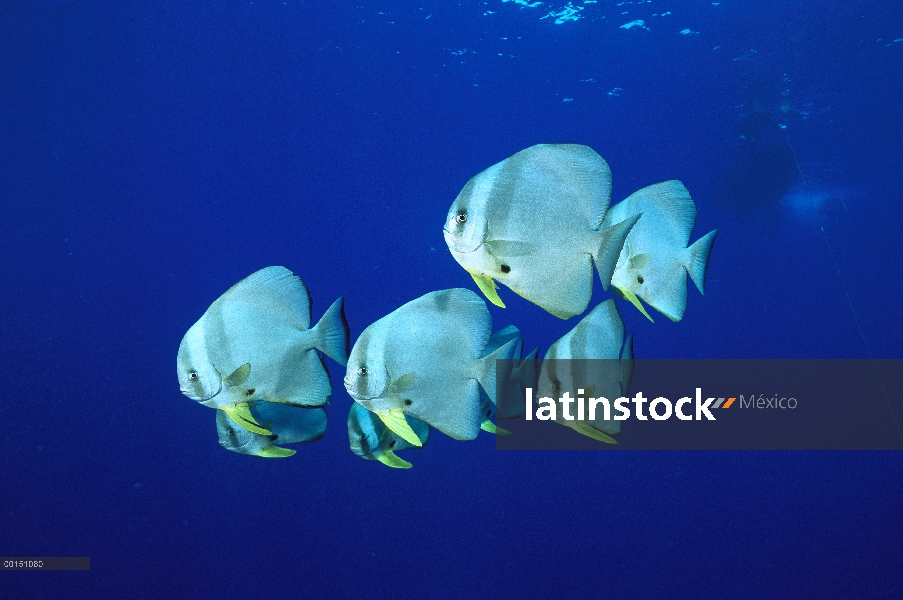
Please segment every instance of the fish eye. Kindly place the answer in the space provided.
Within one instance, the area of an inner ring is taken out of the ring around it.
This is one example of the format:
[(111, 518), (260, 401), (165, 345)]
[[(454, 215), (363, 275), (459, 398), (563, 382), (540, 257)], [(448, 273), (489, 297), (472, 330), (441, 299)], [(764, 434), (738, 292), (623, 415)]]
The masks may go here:
[(639, 284), (643, 284), (644, 282), (644, 278), (640, 275), (638, 276), (637, 277), (637, 283)]
[(189, 379), (192, 380), (197, 380), (199, 376), (197, 372), (195, 371), (190, 371), (188, 374)]
[(357, 374), (362, 377), (367, 375), (368, 373), (366, 366), (362, 366), (357, 369)]
[(458, 224), (464, 224), (467, 220), (467, 214), (465, 211), (461, 211), (456, 215), (455, 220)]

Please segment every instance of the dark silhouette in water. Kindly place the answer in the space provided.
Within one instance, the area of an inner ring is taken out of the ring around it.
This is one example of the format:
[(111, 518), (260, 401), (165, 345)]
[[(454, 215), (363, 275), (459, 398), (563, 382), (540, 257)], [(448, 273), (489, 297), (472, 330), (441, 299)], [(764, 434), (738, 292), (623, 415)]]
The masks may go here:
[(738, 128), (743, 145), (737, 156), (737, 163), (730, 168), (716, 188), (715, 203), (727, 209), (744, 213), (777, 204), (795, 182), (799, 175), (795, 157), (783, 138), (782, 131), (765, 111), (753, 110), (743, 119)]

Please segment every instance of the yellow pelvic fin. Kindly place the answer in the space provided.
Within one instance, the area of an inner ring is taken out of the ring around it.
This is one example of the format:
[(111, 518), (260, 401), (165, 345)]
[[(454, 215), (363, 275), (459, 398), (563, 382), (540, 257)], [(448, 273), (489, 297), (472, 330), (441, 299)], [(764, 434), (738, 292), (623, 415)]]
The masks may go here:
[(277, 446), (268, 446), (255, 455), (258, 456), (268, 458), (277, 458), (288, 457), (293, 455), (297, 452), (292, 449), (284, 448)]
[(248, 403), (241, 402), (228, 406), (222, 408), (231, 419), (239, 426), (248, 431), (262, 435), (272, 435), (272, 432), (260, 426), (254, 418), (250, 411)]
[(479, 288), (490, 302), (499, 307), (505, 308), (505, 304), (501, 300), (496, 291), (498, 287), (494, 280), (489, 276), (473, 270), (468, 270)]
[(625, 299), (629, 301), (644, 315), (652, 322), (655, 322), (652, 318), (648, 313), (643, 306), (641, 302), (635, 294), (629, 290), (625, 289), (621, 291)]
[(489, 419), (485, 419), (481, 424), (480, 428), (485, 431), (492, 434), (499, 435), (510, 435), (510, 432), (502, 428), (498, 427)]
[(581, 434), (596, 440), (599, 441), (611, 444), (617, 444), (617, 441), (613, 438), (592, 427), (588, 423), (581, 421), (569, 421), (561, 420), (557, 422), (570, 428)]
[(416, 434), (407, 422), (404, 414), (401, 409), (392, 409), (394, 410), (381, 411), (376, 413), (383, 422), (390, 430), (409, 443), (418, 447), (422, 447), (422, 443)]
[(394, 453), (391, 449), (377, 456), (378, 461), (387, 466), (393, 468), (408, 469), (412, 467), (412, 464), (398, 457)]

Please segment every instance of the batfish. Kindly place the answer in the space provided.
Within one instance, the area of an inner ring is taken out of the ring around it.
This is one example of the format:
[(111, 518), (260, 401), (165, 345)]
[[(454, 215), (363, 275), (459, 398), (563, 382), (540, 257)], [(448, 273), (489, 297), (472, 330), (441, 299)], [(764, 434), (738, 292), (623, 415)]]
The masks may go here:
[(343, 298), (336, 300), (319, 322), (311, 329), (311, 299), (304, 284), (286, 268), (276, 266), (265, 268), (240, 281), (217, 299), (183, 337), (178, 353), (177, 364), (180, 389), (183, 394), (205, 406), (224, 410), (240, 425), (265, 436), (270, 432), (256, 425), (250, 415), (249, 406), (263, 401), (299, 406), (315, 407), (325, 405), (331, 393), (329, 377), (317, 348), (341, 365), (347, 363), (349, 330), (343, 312)]
[(395, 453), (401, 450), (419, 447), (427, 442), (430, 429), (428, 425), (411, 417), (405, 419), (419, 440), (419, 445), (411, 444), (390, 430), (377, 415), (367, 410), (356, 402), (351, 405), (348, 420), (348, 432), (350, 449), (356, 455), (369, 460), (377, 460), (388, 467), (406, 469), (412, 467), (410, 463), (398, 457)]
[(491, 318), (484, 302), (472, 291), (459, 288), (432, 292), (406, 304), (367, 327), (352, 347), (344, 381), (345, 387), (356, 402), (379, 416), (389, 429), (413, 445), (419, 446), (421, 441), (405, 420), (406, 415), (415, 418), (458, 440), (470, 440), (476, 437), (481, 424), (479, 387), (495, 402), (496, 386), (495, 359), (511, 359), (515, 344), (513, 340), (487, 356), (482, 355), (491, 331)]
[[(584, 397), (587, 409), (591, 397), (608, 399), (610, 405), (619, 397), (627, 395), (633, 372), (633, 358), (632, 335), (625, 338), (624, 326), (614, 299), (609, 299), (599, 304), (570, 331), (552, 345), (543, 359), (536, 389), (536, 398), (551, 398), (557, 403), (566, 391), (573, 398)], [(621, 422), (613, 419), (605, 420), (601, 404), (597, 405), (596, 419), (590, 420), (588, 412), (583, 413), (584, 419), (579, 421), (575, 401), (571, 406), (571, 419), (567, 419), (562, 411), (556, 411), (555, 421), (591, 438), (608, 443), (616, 443), (613, 437), (621, 432)]]
[(477, 174), (464, 187), (451, 206), (444, 225), (444, 237), (454, 259), (471, 274), (478, 286), (494, 305), (505, 307), (497, 292), (497, 281), (559, 318), (568, 319), (585, 311), (592, 295), (594, 265), (606, 290), (625, 240), (638, 215), (609, 227), (602, 227), (611, 197), (611, 172), (604, 159), (587, 146), (571, 144), (540, 145), (527, 148)]

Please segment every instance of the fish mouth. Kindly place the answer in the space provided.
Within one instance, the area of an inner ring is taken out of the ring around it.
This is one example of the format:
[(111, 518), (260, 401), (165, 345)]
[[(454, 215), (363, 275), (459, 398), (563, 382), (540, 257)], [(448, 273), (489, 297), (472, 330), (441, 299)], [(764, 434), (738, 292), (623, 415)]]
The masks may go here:
[(483, 244), (482, 243), (471, 249), (469, 250), (463, 249), (456, 245), (454, 247), (454, 251), (460, 254), (468, 254), (473, 253), (477, 251), (481, 248)]
[(343, 379), (343, 383), (347, 393), (354, 399), (362, 398), (356, 391), (356, 386), (352, 383), (347, 380), (348, 379)]
[(485, 241), (485, 234), (484, 236), (477, 245), (470, 249), (462, 248), (453, 233), (443, 227), (444, 236), (447, 244), (452, 251), (461, 254), (469, 254), (478, 251), (483, 245)]
[(199, 403), (204, 404), (212, 400), (217, 396), (219, 392), (210, 396), (206, 397), (200, 397), (193, 393), (191, 389), (180, 388), (181, 393), (193, 400)]
[(348, 381), (347, 379), (343, 379), (343, 383), (345, 388), (347, 392), (354, 400), (358, 402), (367, 401), (375, 399), (379, 397), (379, 395), (372, 396), (368, 397), (356, 391), (356, 386)]

